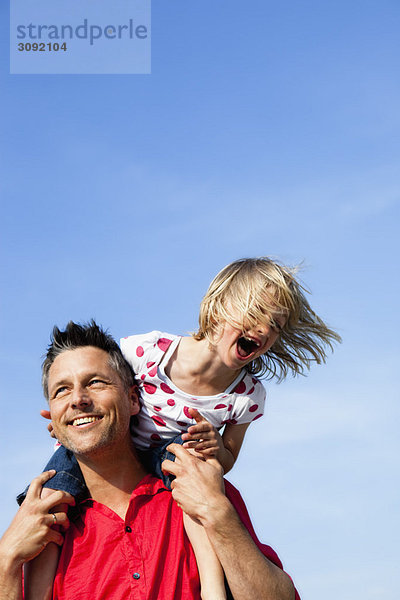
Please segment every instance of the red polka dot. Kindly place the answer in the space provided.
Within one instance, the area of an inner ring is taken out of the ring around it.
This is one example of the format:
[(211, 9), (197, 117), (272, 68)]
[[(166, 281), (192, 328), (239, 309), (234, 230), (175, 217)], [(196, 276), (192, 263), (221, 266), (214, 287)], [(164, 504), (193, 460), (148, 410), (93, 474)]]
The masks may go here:
[(149, 394), (153, 394), (155, 393), (157, 388), (156, 385), (155, 385), (151, 383), (144, 383), (144, 387), (145, 391)]
[(253, 404), (255, 405), (252, 405), (249, 409), (250, 412), (255, 412), (258, 408), (258, 404)]
[(150, 439), (157, 441), (161, 440), (161, 438), (158, 433), (153, 433), (150, 437), (152, 438)]
[(246, 386), (244, 382), (242, 381), (235, 387), (234, 391), (235, 393), (242, 394), (246, 391)]
[(154, 421), (156, 425), (161, 426), (166, 426), (166, 424), (164, 420), (160, 417), (156, 415), (157, 416), (151, 416), (152, 420)]
[(217, 404), (214, 408), (214, 410), (225, 408), (226, 408), (226, 405), (224, 404)]
[(143, 374), (141, 376), (141, 380), (144, 380), (146, 376), (147, 375)]
[(161, 350), (165, 352), (171, 344), (172, 340), (165, 338), (160, 338), (157, 343), (157, 345)]
[(175, 401), (171, 398), (167, 400), (167, 404), (172, 407), (173, 406), (175, 405)]
[(155, 362), (153, 361), (150, 361), (149, 363), (148, 361), (146, 365), (148, 369), (150, 369), (154, 364), (155, 366)]
[(231, 411), (233, 407), (233, 405), (231, 404), (229, 404), (228, 409), (228, 411)]
[(255, 387), (254, 386), (248, 391), (248, 395), (251, 395), (254, 391)]
[(176, 392), (170, 388), (167, 384), (161, 382), (160, 387), (162, 390), (163, 391), (168, 394), (173, 394)]
[(258, 380), (254, 377), (252, 377), (252, 381), (254, 385), (258, 383)]
[(185, 406), (184, 406), (183, 410), (185, 415), (188, 419), (192, 419), (192, 418), (189, 412), (189, 407)]
[(187, 427), (187, 423), (186, 422), (178, 421), (177, 420), (177, 425), (181, 427), (185, 427), (185, 428)]
[(163, 409), (159, 406), (153, 406), (154, 410), (158, 412), (162, 410)]
[(222, 425), (224, 425), (230, 422), (228, 418), (227, 420), (222, 421), (221, 424)]
[(157, 366), (155, 367), (148, 372), (148, 374), (150, 377), (154, 377), (157, 373)]
[(142, 357), (144, 353), (144, 351), (143, 347), (139, 346), (136, 350), (136, 354), (138, 357)]
[(235, 419), (231, 419), (230, 418), (229, 423), (234, 425), (237, 424), (237, 420)]
[(260, 414), (256, 416), (255, 416), (253, 420), (254, 421), (262, 417), (264, 415)]

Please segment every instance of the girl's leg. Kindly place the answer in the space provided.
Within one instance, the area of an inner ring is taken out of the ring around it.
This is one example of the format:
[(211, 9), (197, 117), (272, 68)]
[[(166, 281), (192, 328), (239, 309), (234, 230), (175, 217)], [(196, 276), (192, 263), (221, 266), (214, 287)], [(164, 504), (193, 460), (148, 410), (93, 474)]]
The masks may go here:
[[(25, 600), (51, 600), (54, 578), (56, 573), (59, 557), (59, 549), (58, 545), (54, 543), (50, 543), (46, 547), (37, 557), (25, 565), (24, 570), (24, 596)], [(45, 470), (55, 469), (58, 473), (43, 488), (41, 498), (51, 494), (53, 489), (61, 489), (67, 491), (75, 496), (85, 490), (85, 483), (78, 464), (72, 453), (61, 446), (53, 455), (46, 467)], [(52, 508), (54, 512), (68, 512), (68, 504), (61, 504)], [(28, 488), (17, 497), (18, 503), (21, 504), (25, 498)]]
[[(53, 477), (44, 484), (43, 489), (47, 488), (66, 491), (75, 497), (86, 491), (86, 488), (83, 476), (79, 466), (72, 452), (62, 446), (54, 453), (44, 469), (45, 471), (53, 469), (57, 472)], [(22, 493), (17, 496), (18, 503), (21, 504), (26, 496), (28, 490), (28, 486)]]
[(201, 587), (201, 596), (202, 600), (226, 600), (226, 595), (223, 570), (205, 531), (203, 527), (183, 512), (183, 518), (185, 529), (194, 551), (199, 572)]
[[(36, 558), (25, 564), (24, 569), (24, 600), (51, 600), (53, 596), (53, 585), (59, 559), (60, 552), (60, 548), (57, 544), (50, 542)], [(63, 503), (53, 507), (52, 512), (63, 512), (67, 513), (69, 507), (68, 504)], [(43, 488), (41, 495), (42, 498), (50, 495), (53, 491), (47, 488)], [(53, 528), (60, 529), (56, 524)]]
[(24, 600), (51, 600), (53, 596), (52, 592), (54, 579), (58, 563), (60, 550), (58, 545), (54, 543), (49, 543), (43, 551), (33, 560), (25, 564), (24, 569)]

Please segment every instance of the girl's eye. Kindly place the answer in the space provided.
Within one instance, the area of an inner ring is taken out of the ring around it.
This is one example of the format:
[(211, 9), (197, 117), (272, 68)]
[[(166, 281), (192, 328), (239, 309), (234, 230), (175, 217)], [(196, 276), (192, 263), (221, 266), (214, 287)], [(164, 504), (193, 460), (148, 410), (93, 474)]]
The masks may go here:
[(272, 328), (276, 333), (280, 333), (282, 330), (282, 326), (277, 322), (271, 319), (270, 324)]

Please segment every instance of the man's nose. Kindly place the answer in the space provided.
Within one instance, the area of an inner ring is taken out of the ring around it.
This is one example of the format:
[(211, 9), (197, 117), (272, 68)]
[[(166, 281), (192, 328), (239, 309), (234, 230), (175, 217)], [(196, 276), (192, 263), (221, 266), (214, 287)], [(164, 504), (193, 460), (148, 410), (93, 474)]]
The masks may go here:
[(90, 395), (89, 397), (88, 390), (84, 387), (81, 386), (74, 388), (73, 392), (71, 395), (71, 405), (75, 407), (78, 406), (86, 406), (90, 404), (91, 402)]

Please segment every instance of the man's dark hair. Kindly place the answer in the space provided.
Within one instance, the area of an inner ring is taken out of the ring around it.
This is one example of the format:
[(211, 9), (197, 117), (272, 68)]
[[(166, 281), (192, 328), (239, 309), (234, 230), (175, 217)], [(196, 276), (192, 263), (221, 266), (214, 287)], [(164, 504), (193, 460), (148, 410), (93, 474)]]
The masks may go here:
[(127, 390), (135, 384), (135, 380), (133, 370), (123, 356), (119, 346), (110, 334), (106, 333), (93, 319), (87, 323), (81, 324), (70, 321), (63, 332), (56, 325), (53, 329), (51, 337), (51, 342), (47, 350), (46, 356), (42, 365), (42, 383), (44, 394), (47, 400), (49, 399), (48, 388), (48, 377), (50, 368), (57, 356), (66, 351), (90, 346), (98, 348), (108, 353), (110, 366), (117, 372)]

